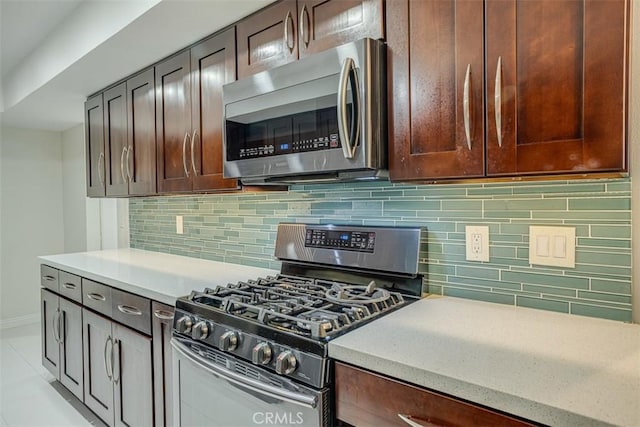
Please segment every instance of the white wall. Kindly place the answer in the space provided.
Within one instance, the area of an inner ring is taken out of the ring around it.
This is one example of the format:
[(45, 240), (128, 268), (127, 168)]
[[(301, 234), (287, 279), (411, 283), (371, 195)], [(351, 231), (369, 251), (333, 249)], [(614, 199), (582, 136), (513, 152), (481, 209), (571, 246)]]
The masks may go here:
[(84, 126), (79, 125), (62, 132), (62, 170), (63, 204), (64, 242), (64, 252), (81, 252), (87, 250), (87, 209), (85, 177)]
[(0, 192), (2, 212), (0, 219), (0, 228), (2, 232), (2, 239), (0, 243), (0, 257), (2, 261), (2, 268), (0, 272), (0, 323), (3, 327), (28, 320), (36, 320), (39, 315), (40, 288), (38, 256), (64, 252), (62, 154), (61, 134), (57, 132), (37, 131), (3, 127), (0, 131), (2, 148), (0, 154), (1, 171)]

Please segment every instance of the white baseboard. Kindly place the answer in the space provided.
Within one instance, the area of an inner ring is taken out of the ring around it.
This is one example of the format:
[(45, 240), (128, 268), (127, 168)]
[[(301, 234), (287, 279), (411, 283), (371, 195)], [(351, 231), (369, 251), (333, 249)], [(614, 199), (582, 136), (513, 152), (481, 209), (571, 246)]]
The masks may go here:
[(0, 319), (0, 329), (5, 329), (33, 324), (40, 322), (40, 314), (38, 313), (36, 314), (28, 315), (5, 319)]

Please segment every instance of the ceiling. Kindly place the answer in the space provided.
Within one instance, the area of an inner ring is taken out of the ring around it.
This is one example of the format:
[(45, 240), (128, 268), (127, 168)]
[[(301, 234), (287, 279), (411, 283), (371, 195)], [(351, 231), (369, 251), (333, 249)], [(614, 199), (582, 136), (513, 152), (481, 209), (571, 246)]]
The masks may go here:
[(0, 117), (3, 125), (8, 126), (59, 131), (67, 129), (83, 122), (83, 103), (87, 96), (153, 63), (267, 5), (274, 0), (0, 0)]

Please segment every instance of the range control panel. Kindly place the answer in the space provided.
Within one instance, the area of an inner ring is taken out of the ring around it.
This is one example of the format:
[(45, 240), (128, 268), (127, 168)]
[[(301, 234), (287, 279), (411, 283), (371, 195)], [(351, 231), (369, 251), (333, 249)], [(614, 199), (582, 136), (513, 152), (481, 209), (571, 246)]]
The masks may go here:
[(373, 253), (375, 248), (375, 242), (376, 232), (369, 232), (342, 230), (331, 230), (307, 228), (305, 236), (305, 247), (347, 250), (360, 252)]

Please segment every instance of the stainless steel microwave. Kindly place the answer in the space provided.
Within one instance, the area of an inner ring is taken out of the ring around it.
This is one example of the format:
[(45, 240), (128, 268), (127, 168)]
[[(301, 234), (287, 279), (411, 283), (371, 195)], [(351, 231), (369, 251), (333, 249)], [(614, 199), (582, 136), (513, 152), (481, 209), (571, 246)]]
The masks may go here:
[(280, 184), (377, 179), (387, 177), (386, 79), (385, 46), (383, 42), (371, 39), (362, 39), (228, 84), (223, 87), (224, 113), (224, 177), (239, 178), (244, 184)]

